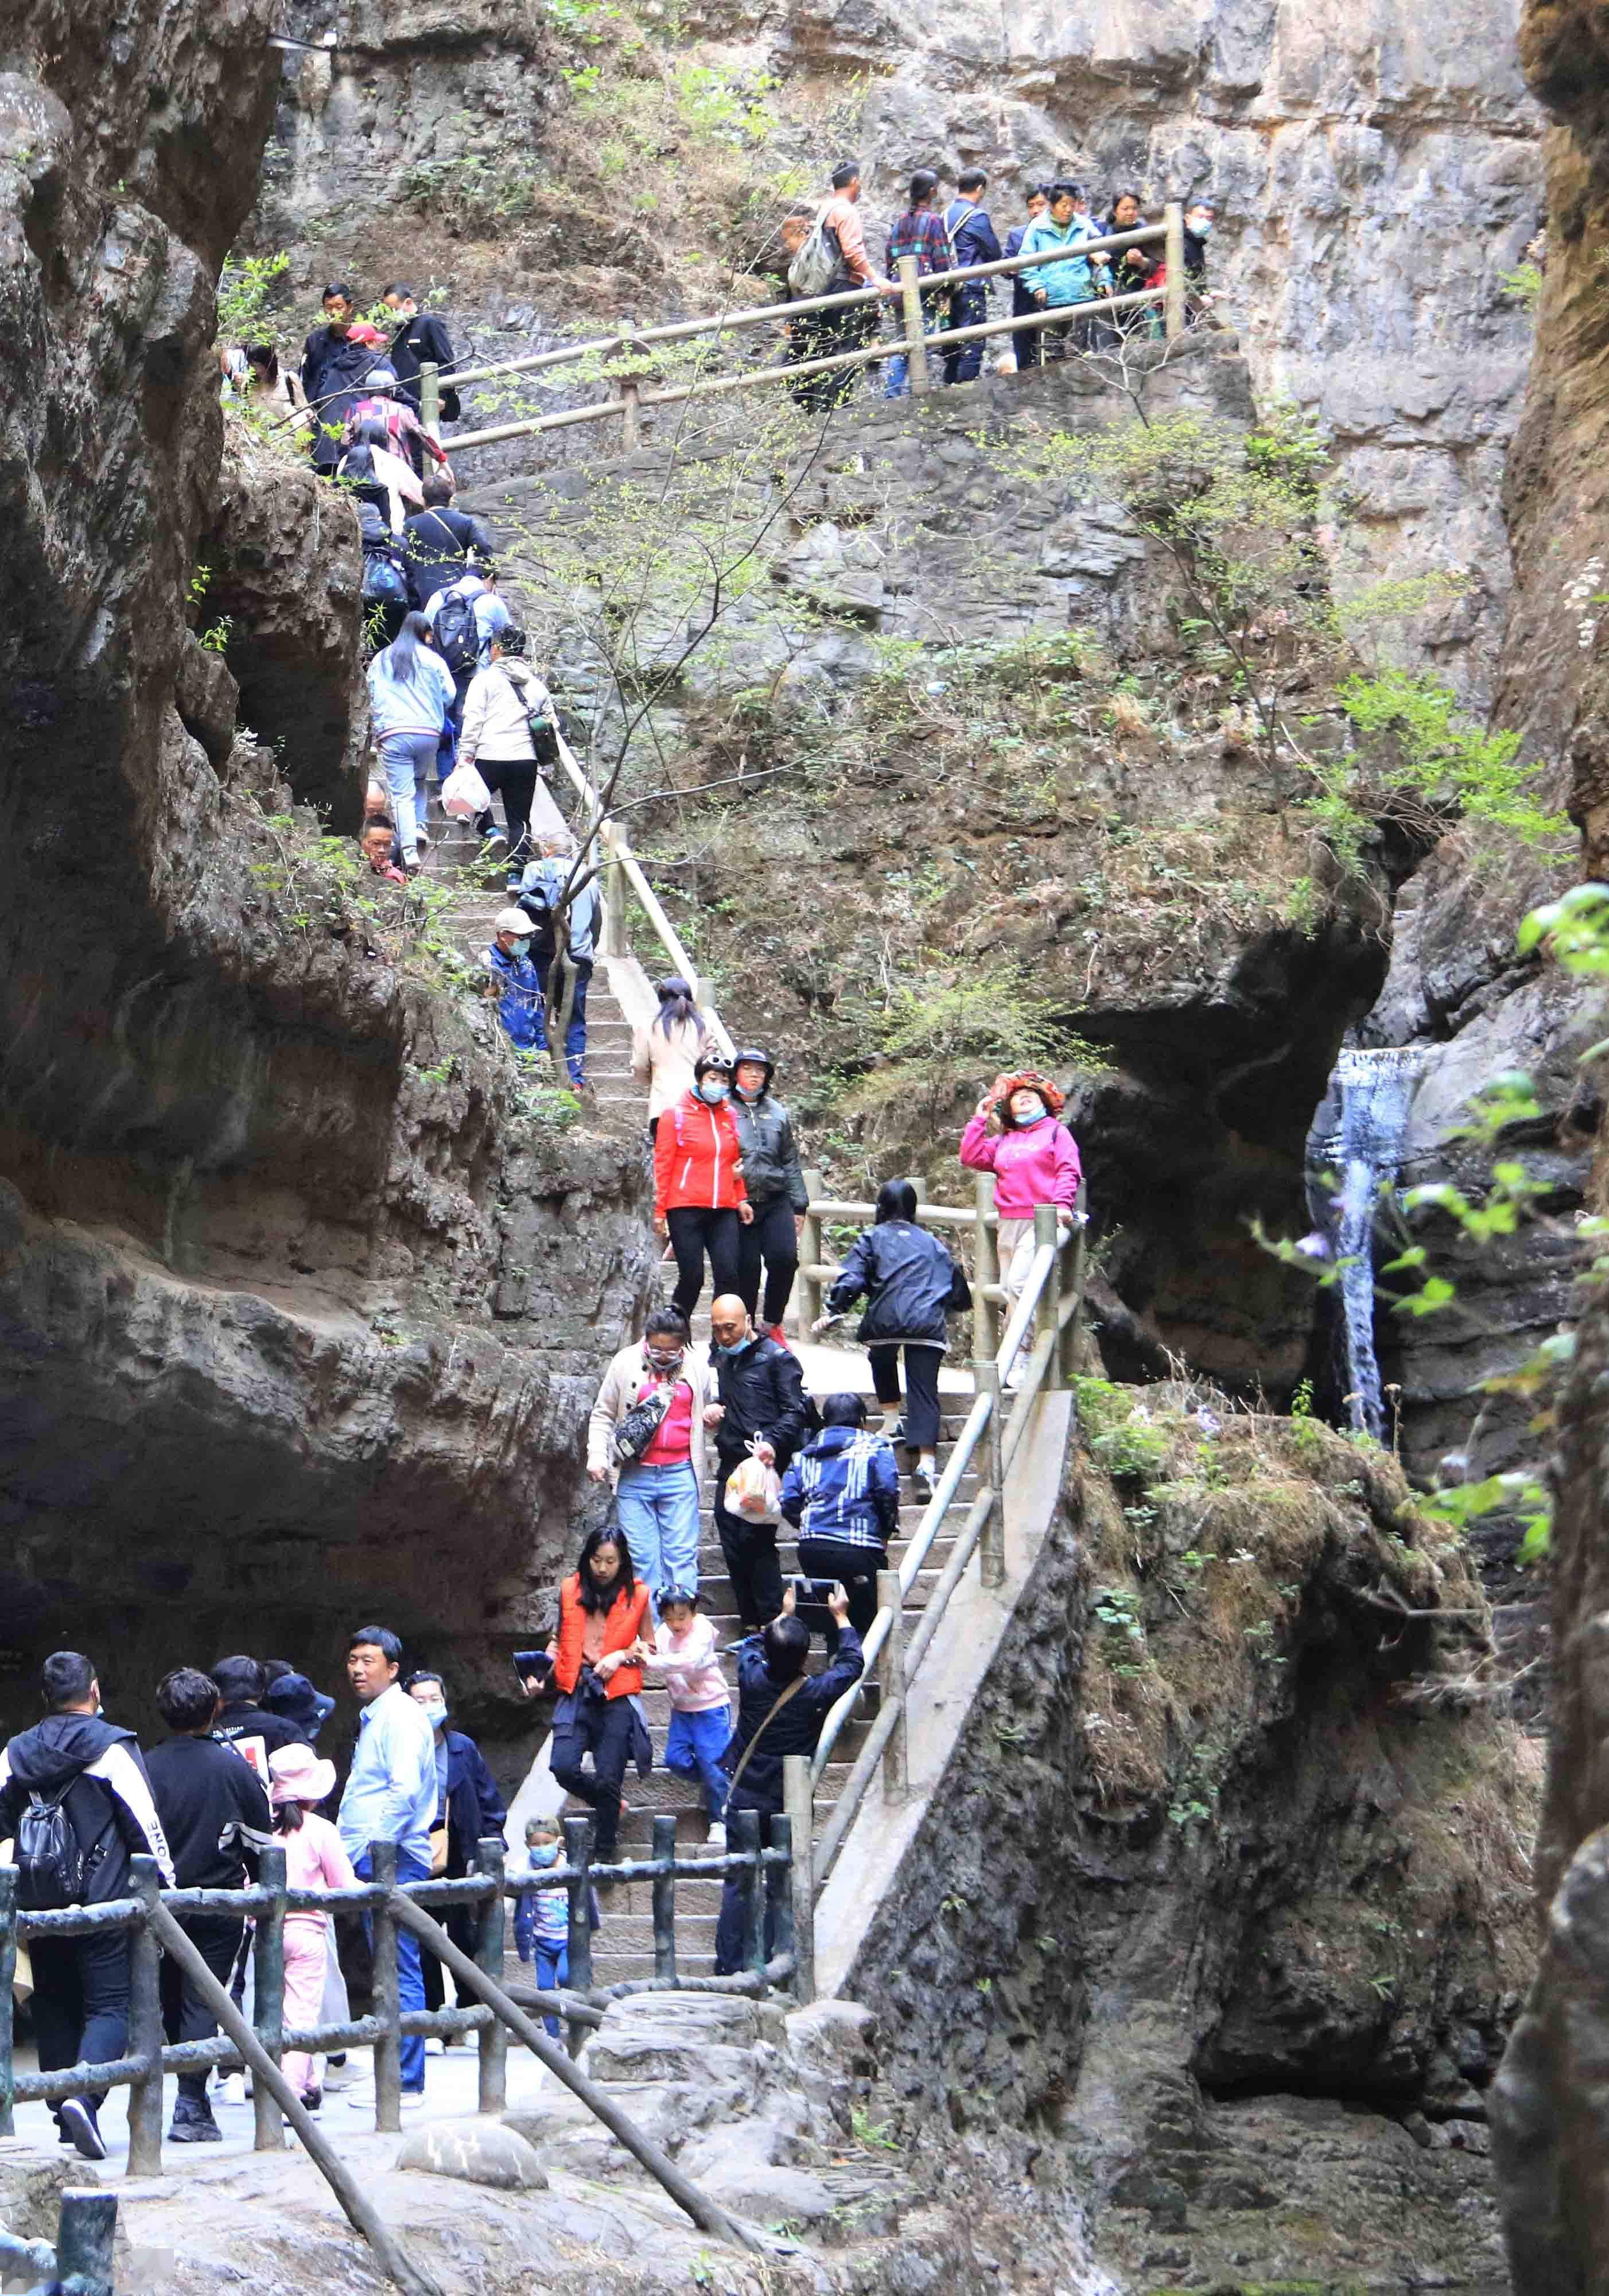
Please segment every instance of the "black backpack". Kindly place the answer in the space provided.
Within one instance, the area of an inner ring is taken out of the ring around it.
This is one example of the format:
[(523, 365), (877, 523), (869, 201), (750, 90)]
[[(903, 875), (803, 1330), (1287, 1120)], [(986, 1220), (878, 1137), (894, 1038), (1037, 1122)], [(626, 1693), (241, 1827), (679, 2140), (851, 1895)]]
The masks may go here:
[(435, 625), (435, 644), (449, 668), (457, 676), (476, 668), (480, 644), (472, 600), (453, 590), (444, 596), (437, 610)]
[(16, 1826), (15, 1858), (19, 1870), (18, 1901), (20, 1909), (29, 1911), (57, 1909), (82, 1901), (87, 1860), (65, 1806), (66, 1796), (77, 1777), (67, 1780), (52, 1797), (34, 1792)]

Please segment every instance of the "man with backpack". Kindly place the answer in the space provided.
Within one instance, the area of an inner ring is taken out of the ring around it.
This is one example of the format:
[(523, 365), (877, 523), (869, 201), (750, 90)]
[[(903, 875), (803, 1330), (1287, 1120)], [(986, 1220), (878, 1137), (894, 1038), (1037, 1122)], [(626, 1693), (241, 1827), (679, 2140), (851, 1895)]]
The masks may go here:
[[(128, 1895), (129, 1857), (142, 1853), (157, 1858), (165, 1886), (176, 1885), (172, 1859), (135, 1733), (104, 1721), (94, 1667), (79, 1652), (61, 1650), (45, 1660), (40, 1677), (45, 1720), (12, 1739), (0, 1755), (0, 1839), (13, 1838), (20, 1909), (29, 1912), (105, 1903)], [(126, 2054), (130, 1992), (130, 1931), (120, 1929), (33, 1939), (30, 1949), (35, 1988), (32, 2002), (40, 2071), (118, 2062)], [(62, 2138), (87, 2161), (107, 2157), (96, 2115), (106, 2092), (87, 2089), (52, 2109)]]
[(434, 644), (453, 676), (455, 697), (451, 717), (455, 734), (461, 733), (464, 704), (470, 685), (482, 662), (482, 640), (476, 606), (487, 589), (483, 570), (467, 571), (446, 586), (435, 589), (422, 608)]
[[(788, 284), (800, 301), (872, 286), (892, 293), (889, 283), (877, 275), (867, 252), (862, 225), (857, 210), (862, 187), (858, 162), (845, 161), (832, 173), (832, 192), (788, 267)], [(796, 364), (861, 348), (873, 341), (880, 322), (880, 305), (870, 302), (806, 316), (791, 329)], [(853, 368), (806, 378), (792, 389), (796, 404), (809, 412), (827, 411), (845, 404), (860, 371)]]
[[(547, 828), (535, 834), (539, 857), (528, 863), (520, 879), (517, 904), (531, 918), (534, 930), (530, 952), (545, 999), (548, 994), (550, 972), (557, 952), (557, 922), (566, 887), (575, 867), (575, 843), (568, 830)], [(565, 972), (574, 972), (575, 983), (565, 1040), (566, 1062), (572, 1083), (578, 1090), (583, 1087), (586, 1040), (586, 998), (595, 963), (595, 942), (601, 906), (595, 876), (590, 876), (573, 895), (565, 911), (566, 952), (560, 972), (561, 989)], [(539, 1021), (539, 1042), (546, 1046), (545, 1015)]]
[[(958, 177), (958, 195), (943, 211), (942, 221), (949, 240), (953, 266), (959, 268), (1001, 260), (1001, 249), (990, 217), (981, 203), (989, 180), (982, 168), (968, 168)], [(987, 317), (989, 282), (977, 281), (960, 285), (953, 294), (947, 327), (952, 330), (984, 324)], [(944, 357), (943, 381), (947, 385), (976, 380), (980, 372), (984, 343), (981, 338)]]

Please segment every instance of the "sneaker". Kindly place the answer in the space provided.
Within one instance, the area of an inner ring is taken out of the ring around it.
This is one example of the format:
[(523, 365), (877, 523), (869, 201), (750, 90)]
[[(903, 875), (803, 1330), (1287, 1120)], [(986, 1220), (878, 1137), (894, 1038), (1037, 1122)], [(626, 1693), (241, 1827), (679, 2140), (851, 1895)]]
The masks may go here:
[(176, 2103), (172, 2122), (167, 2133), (168, 2141), (177, 2144), (223, 2142), (223, 2133), (206, 2102), (180, 2097)]
[(243, 2072), (236, 2072), (229, 2075), (219, 2083), (215, 2094), (218, 2102), (228, 2106), (243, 2106), (247, 2101)]
[(61, 2127), (64, 2141), (70, 2143), (80, 2156), (93, 2161), (103, 2161), (107, 2156), (107, 2148), (99, 2128), (95, 2112), (86, 2099), (70, 2098), (64, 2101), (61, 2109)]
[(425, 2092), (421, 2089), (417, 2090), (403, 2089), (400, 2097), (400, 2108), (404, 2112), (423, 2110), (426, 2101)]
[(429, 851), (432, 840), (422, 828), (416, 832), (416, 842), (419, 851), (422, 854)]
[(327, 2059), (323, 2087), (331, 2091), (346, 2091), (355, 2086), (361, 2078), (357, 2070), (348, 2065), (344, 2055), (338, 2061), (334, 2058)]
[(727, 1833), (723, 1823), (717, 1822), (711, 1824), (707, 1833), (705, 1846), (710, 1849), (723, 1852), (727, 1849)]
[(765, 1328), (765, 1335), (779, 1345), (786, 1349), (790, 1346), (786, 1335), (783, 1324), (779, 1322)]
[(321, 2088), (315, 2087), (304, 2093), (299, 2100), (305, 2110), (311, 2114), (316, 2114), (322, 2110), (323, 2092)]
[(912, 1472), (913, 1486), (918, 1497), (925, 1503), (931, 1501), (935, 1491), (935, 1477), (932, 1471), (919, 1464)]
[(487, 836), (483, 850), (483, 857), (488, 863), (504, 858), (509, 849), (507, 836), (502, 832), (494, 831)]

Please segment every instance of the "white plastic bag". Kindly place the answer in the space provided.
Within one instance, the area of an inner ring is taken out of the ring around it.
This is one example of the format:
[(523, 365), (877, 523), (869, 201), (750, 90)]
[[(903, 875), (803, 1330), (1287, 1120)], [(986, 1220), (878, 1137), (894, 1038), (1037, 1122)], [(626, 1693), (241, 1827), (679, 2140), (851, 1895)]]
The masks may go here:
[(774, 1469), (752, 1454), (733, 1470), (725, 1485), (724, 1502), (727, 1511), (751, 1523), (780, 1522), (780, 1480)]
[(460, 764), (453, 768), (442, 786), (441, 798), (444, 809), (451, 817), (472, 819), (488, 811), (491, 806), (491, 793), (474, 764)]

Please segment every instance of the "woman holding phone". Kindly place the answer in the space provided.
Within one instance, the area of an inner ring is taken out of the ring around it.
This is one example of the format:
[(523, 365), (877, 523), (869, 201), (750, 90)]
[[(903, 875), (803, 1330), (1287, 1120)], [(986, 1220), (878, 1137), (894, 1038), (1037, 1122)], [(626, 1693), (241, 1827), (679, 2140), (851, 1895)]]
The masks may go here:
[[(554, 1782), (591, 1806), (596, 1821), (595, 1855), (601, 1864), (614, 1858), (626, 1764), (648, 1740), (637, 1702), (643, 1681), (636, 1645), (648, 1627), (649, 1589), (636, 1578), (629, 1549), (618, 1531), (606, 1525), (587, 1534), (575, 1571), (562, 1585), (552, 1674), (559, 1693), (548, 1757)], [(589, 1751), (593, 1759), (590, 1775), (581, 1766)]]

